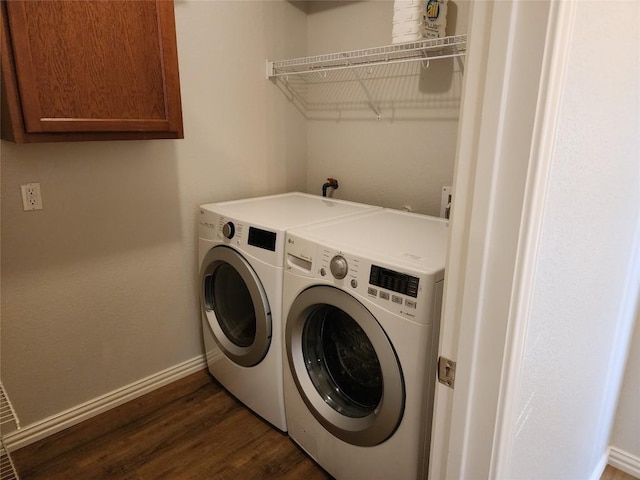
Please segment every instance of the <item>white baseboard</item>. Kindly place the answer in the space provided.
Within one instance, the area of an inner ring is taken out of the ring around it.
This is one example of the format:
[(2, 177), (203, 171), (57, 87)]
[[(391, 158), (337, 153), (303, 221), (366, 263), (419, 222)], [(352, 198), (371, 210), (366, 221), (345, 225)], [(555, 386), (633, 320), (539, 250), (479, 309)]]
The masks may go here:
[(10, 452), (33, 443), (102, 413), (184, 377), (207, 367), (205, 355), (201, 355), (113, 391), (72, 408), (32, 424), (22, 427), (18, 430), (7, 434), (2, 438), (6, 449)]
[(612, 466), (624, 472), (637, 478), (640, 478), (640, 457), (624, 451), (614, 446), (609, 446), (609, 454), (608, 463)]
[(607, 465), (609, 456), (609, 450), (607, 449), (603, 454), (600, 460), (596, 466), (588, 480), (600, 480), (601, 477)]

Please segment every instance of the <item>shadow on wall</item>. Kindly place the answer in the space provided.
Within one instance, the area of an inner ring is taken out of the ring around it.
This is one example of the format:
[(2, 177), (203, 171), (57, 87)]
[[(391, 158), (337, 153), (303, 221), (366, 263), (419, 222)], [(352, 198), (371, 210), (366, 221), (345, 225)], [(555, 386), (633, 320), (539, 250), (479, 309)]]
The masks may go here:
[(286, 0), (307, 14), (312, 13), (319, 12), (347, 5), (353, 3), (357, 3), (363, 0), (345, 0), (341, 1), (331, 0), (317, 0), (312, 2), (307, 0)]
[[(424, 94), (448, 94), (451, 90), (453, 84), (455, 69), (454, 63), (458, 61), (459, 58), (448, 58), (435, 60), (428, 63), (428, 66), (422, 68), (418, 85), (419, 91)], [(455, 92), (456, 107), (459, 106), (461, 91)]]
[[(2, 177), (2, 275), (28, 272), (59, 264), (72, 264), (164, 243), (179, 241), (182, 236), (175, 145), (171, 140), (150, 141), (66, 143), (34, 145), (17, 145), (3, 141), (1, 153)], [(44, 210), (24, 212), (21, 204), (20, 185), (29, 182), (40, 182)]]
[(457, 30), (458, 16), (458, 7), (456, 3), (452, 0), (448, 0), (447, 3), (446, 28), (445, 32), (447, 36), (451, 36), (455, 35)]
[[(464, 62), (460, 56), (456, 58), (446, 58), (430, 62), (428, 68), (424, 68), (420, 76), (419, 87), (420, 92), (427, 94), (447, 93), (451, 90), (457, 63), (458, 71), (461, 70), (461, 62)], [(455, 2), (450, 0), (447, 2), (446, 31), (446, 36), (454, 36), (457, 28), (458, 7)], [(458, 94), (458, 102), (461, 89), (461, 85)]]

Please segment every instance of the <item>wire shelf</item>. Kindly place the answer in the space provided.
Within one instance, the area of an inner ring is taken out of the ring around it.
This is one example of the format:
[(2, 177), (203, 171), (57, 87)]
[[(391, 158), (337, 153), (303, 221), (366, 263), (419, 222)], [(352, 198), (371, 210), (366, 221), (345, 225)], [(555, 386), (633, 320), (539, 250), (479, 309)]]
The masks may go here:
[[(4, 425), (12, 425), (12, 427), (16, 429), (20, 427), (18, 418), (1, 382), (0, 383), (0, 430), (4, 430)], [(0, 439), (0, 480), (18, 480), (19, 478), (14, 465), (9, 455), (1, 438)]]
[(383, 111), (395, 111), (403, 105), (415, 111), (426, 108), (435, 100), (440, 101), (441, 97), (426, 95), (416, 89), (416, 80), (421, 76), (421, 69), (428, 66), (432, 60), (457, 58), (459, 67), (458, 73), (462, 74), (464, 69), (461, 59), (466, 53), (466, 34), (433, 39), (426, 39), (378, 47), (276, 61), (266, 61), (267, 79), (272, 79), (307, 118), (314, 112), (338, 111), (340, 116), (346, 111), (360, 110), (363, 106), (368, 110), (372, 110), (379, 121), (383, 116)]
[(267, 78), (314, 73), (318, 73), (335, 70), (360, 68), (369, 66), (421, 61), (462, 56), (466, 54), (467, 35), (458, 35), (434, 39), (428, 39), (385, 46), (327, 54), (277, 61), (267, 61)]
[(0, 441), (0, 480), (19, 480), (15, 467), (10, 457), (6, 451), (4, 446)]
[(4, 387), (0, 381), (0, 426), (11, 423), (16, 425), (14, 426), (19, 429), (19, 422), (15, 413), (15, 411), (5, 392)]

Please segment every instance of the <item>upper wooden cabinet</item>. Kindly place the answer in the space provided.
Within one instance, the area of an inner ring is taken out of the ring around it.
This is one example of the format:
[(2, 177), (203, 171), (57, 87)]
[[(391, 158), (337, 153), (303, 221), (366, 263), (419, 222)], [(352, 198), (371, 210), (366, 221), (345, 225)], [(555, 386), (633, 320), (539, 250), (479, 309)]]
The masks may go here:
[(183, 133), (173, 0), (10, 0), (2, 2), (1, 60), (2, 64), (2, 138), (21, 143), (32, 142), (123, 139), (183, 138)]

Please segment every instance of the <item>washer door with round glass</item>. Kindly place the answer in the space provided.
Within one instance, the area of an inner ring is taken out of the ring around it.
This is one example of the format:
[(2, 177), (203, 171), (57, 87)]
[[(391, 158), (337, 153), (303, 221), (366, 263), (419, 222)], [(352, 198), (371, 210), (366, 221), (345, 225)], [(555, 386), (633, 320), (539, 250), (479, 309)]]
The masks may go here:
[(317, 420), (336, 437), (353, 445), (370, 446), (379, 444), (392, 435), (401, 421), (404, 409), (405, 390), (401, 368), (393, 347), (383, 329), (368, 309), (352, 296), (337, 288), (326, 286), (313, 286), (302, 292), (294, 301), (288, 315), (286, 329), (286, 345), (289, 365), (298, 390), (308, 408)]
[(258, 364), (264, 357), (268, 351), (271, 339), (271, 314), (266, 294), (258, 277), (250, 265), (237, 251), (225, 246), (218, 246), (211, 249), (204, 258), (201, 270), (201, 302), (203, 312), (218, 344), (227, 357), (239, 365), (249, 367)]

